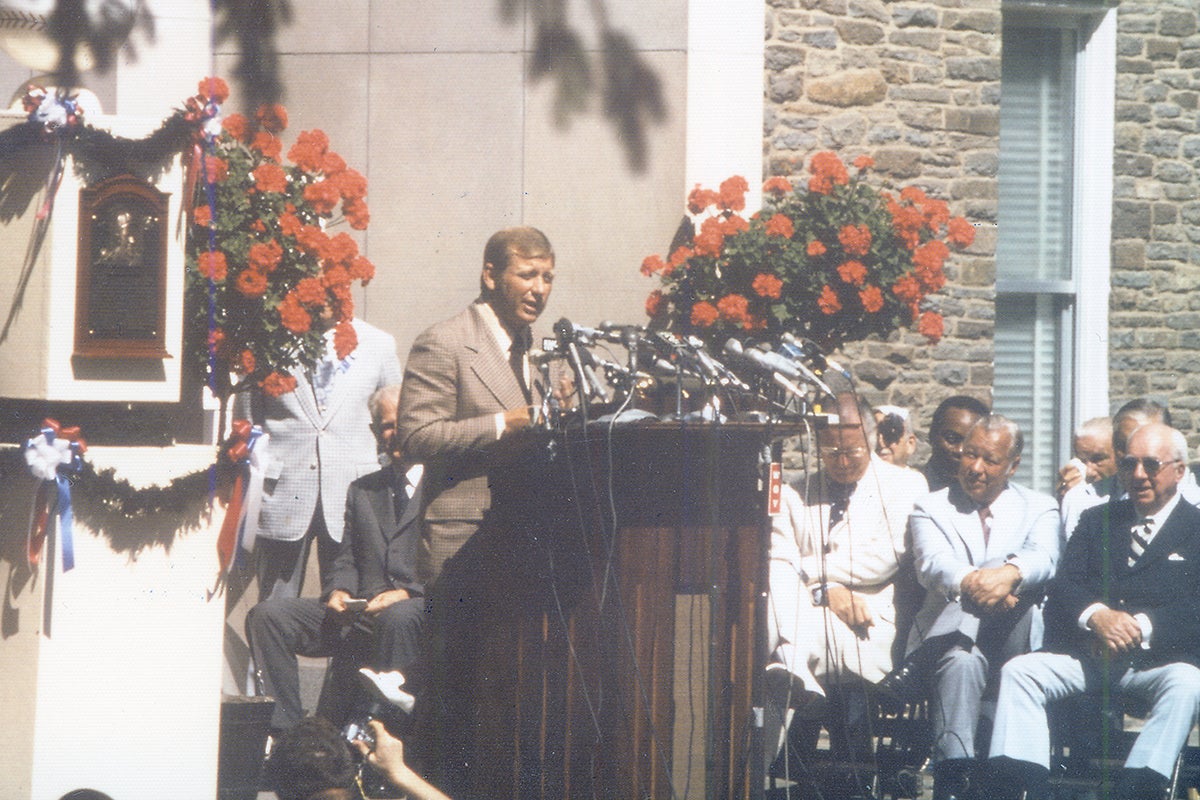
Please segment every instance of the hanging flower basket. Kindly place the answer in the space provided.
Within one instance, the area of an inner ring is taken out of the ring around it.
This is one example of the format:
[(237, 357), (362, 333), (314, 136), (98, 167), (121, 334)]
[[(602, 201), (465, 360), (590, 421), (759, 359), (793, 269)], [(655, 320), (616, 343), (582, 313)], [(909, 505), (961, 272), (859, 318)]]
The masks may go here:
[(658, 277), (661, 285), (648, 296), (645, 309), (653, 324), (696, 335), (716, 349), (730, 336), (771, 335), (790, 330), (829, 349), (876, 334), (884, 336), (901, 327), (913, 327), (933, 343), (943, 335), (943, 318), (929, 298), (945, 284), (944, 264), (953, 249), (963, 249), (974, 241), (974, 227), (962, 217), (951, 217), (945, 202), (928, 196), (919, 187), (904, 188), (897, 196), (869, 185), (866, 176), (873, 160), (864, 156), (855, 160), (852, 173), (835, 153), (823, 152), (812, 156), (808, 183), (795, 186), (785, 177), (772, 177), (764, 183), (764, 208), (747, 219), (742, 216), (748, 183), (738, 175), (723, 182), (717, 191), (696, 187), (688, 197), (688, 212), (697, 220), (691, 240), (664, 258), (654, 254), (643, 261), (642, 274)]
[[(217, 396), (224, 400), (235, 391), (257, 385), (274, 397), (293, 390), (297, 381), (287, 370), (316, 363), (324, 351), (323, 333), (332, 326), (337, 357), (344, 358), (356, 347), (351, 286), (356, 280), (366, 284), (374, 275), (374, 265), (358, 252), (356, 240), (346, 231), (330, 234), (327, 229), (343, 221), (351, 228), (363, 231), (369, 222), (366, 179), (330, 149), (327, 135), (319, 130), (301, 132), (285, 156), (279, 134), (287, 125), (287, 110), (281, 105), (259, 108), (255, 125), (239, 113), (225, 116), (219, 132), (209, 138), (200, 164), (187, 250), (187, 295), (194, 345), (191, 358)], [(229, 94), (224, 81), (209, 78), (200, 82), (201, 99), (220, 104)]]

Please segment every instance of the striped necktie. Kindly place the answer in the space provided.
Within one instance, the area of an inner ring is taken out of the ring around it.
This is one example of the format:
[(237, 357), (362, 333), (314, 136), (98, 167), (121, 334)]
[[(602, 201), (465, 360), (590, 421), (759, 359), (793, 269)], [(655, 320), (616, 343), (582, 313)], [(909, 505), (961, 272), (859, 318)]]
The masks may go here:
[(1148, 547), (1154, 535), (1153, 526), (1154, 518), (1146, 517), (1141, 520), (1131, 529), (1130, 554), (1127, 564), (1132, 567)]

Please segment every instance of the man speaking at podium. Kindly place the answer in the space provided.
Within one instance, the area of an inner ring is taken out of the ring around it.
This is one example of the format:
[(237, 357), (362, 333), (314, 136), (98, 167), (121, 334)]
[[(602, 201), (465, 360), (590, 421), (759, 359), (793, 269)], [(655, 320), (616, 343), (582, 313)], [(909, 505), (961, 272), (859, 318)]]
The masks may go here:
[[(466, 796), (471, 778), (476, 682), (474, 664), (492, 614), (520, 604), (513, 594), (537, 582), (527, 575), (540, 554), (532, 537), (521, 535), (522, 520), (497, 521), (488, 477), (517, 457), (532, 419), (531, 406), (541, 405), (544, 388), (535, 382), (528, 355), (532, 338), (530, 327), (544, 312), (555, 277), (555, 254), (546, 236), (532, 227), (516, 227), (495, 232), (485, 246), (478, 299), (456, 316), (430, 327), (416, 339), (407, 360), (404, 391), (398, 417), (398, 435), (405, 453), (426, 465), (422, 533), (417, 572), (427, 588), (429, 610), (427, 684), (417, 695), (417, 758), (431, 778), (452, 796)], [(494, 582), (504, 581), (503, 593)]]
[(426, 330), (416, 339), (408, 358), (397, 430), (405, 454), (426, 465), (426, 500), (419, 562), (420, 578), (429, 586), (435, 583), (446, 560), (455, 554), (478, 527), (492, 501), (486, 475), (503, 443), (531, 425), (530, 405), (541, 404), (542, 387), (536, 385), (527, 354), (531, 344), (530, 327), (544, 311), (552, 289), (556, 257), (546, 236), (532, 227), (516, 227), (495, 232), (485, 246), (479, 298), (459, 314)]

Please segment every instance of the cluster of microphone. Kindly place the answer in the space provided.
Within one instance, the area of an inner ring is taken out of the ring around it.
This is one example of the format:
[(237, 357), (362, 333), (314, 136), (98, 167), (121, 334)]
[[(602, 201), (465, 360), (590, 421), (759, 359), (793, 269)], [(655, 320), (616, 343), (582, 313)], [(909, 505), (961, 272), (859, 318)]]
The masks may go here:
[[(563, 317), (553, 325), (554, 337), (543, 341), (542, 349), (530, 352), (531, 364), (541, 366), (557, 359), (566, 360), (574, 374), (577, 391), (585, 402), (599, 403), (619, 401), (641, 384), (668, 379), (700, 385), (714, 396), (724, 396), (732, 400), (749, 395), (761, 395), (768, 389), (798, 398), (836, 394), (824, 378), (831, 371), (851, 381), (851, 374), (810, 340), (785, 332), (772, 342), (752, 342), (731, 338), (725, 342), (720, 356), (714, 355), (700, 338), (664, 330), (649, 330), (645, 326), (603, 322), (594, 327), (578, 325)], [(619, 362), (612, 345), (620, 345), (625, 351), (624, 363)]]

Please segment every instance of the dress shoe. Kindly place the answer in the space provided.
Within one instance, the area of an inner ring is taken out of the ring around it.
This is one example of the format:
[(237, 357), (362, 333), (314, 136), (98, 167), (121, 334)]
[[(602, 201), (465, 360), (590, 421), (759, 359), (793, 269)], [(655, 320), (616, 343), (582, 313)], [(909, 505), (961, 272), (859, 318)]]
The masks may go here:
[(1118, 800), (1162, 800), (1166, 797), (1169, 784), (1168, 778), (1148, 768), (1140, 768), (1136, 769), (1124, 768), (1119, 772), (1116, 783), (1114, 797)]
[(824, 717), (828, 702), (822, 694), (808, 690), (801, 678), (788, 670), (781, 664), (772, 664), (767, 667), (765, 675), (765, 683), (768, 696), (777, 703), (785, 704), (795, 712), (796, 716), (802, 719), (819, 719)]
[(902, 704), (909, 704), (917, 702), (923, 697), (923, 679), (920, 673), (920, 665), (912, 660), (907, 660), (898, 667), (890, 672), (874, 685), (875, 691), (883, 698)]
[(950, 759), (936, 763), (933, 768), (933, 800), (967, 800), (969, 791), (971, 787), (971, 780), (974, 763), (973, 759)]
[(361, 668), (358, 672), (362, 684), (375, 701), (398, 708), (408, 714), (412, 713), (415, 703), (415, 699), (413, 695), (402, 690), (405, 683), (405, 676), (398, 671), (376, 672), (367, 668)]

